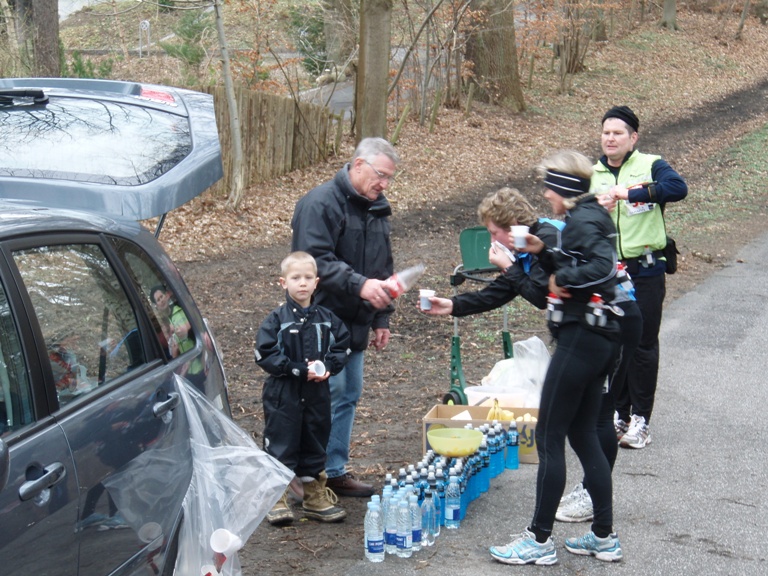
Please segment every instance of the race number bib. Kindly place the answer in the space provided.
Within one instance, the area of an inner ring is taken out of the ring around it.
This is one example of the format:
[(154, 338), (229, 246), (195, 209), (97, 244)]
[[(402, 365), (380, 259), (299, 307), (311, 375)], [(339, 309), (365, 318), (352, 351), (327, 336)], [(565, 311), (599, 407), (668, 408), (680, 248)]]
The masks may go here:
[(627, 201), (625, 201), (626, 210), (628, 215), (631, 216), (640, 214), (651, 211), (655, 208), (656, 204), (655, 203), (635, 202), (634, 203)]

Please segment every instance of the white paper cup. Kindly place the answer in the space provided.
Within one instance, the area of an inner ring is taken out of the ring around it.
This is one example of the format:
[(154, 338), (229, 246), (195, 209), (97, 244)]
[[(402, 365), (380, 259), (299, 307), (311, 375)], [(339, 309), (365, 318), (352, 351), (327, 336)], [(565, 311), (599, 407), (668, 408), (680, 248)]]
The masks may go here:
[(213, 551), (227, 556), (236, 551), (242, 546), (242, 542), (240, 538), (228, 530), (222, 528), (214, 531), (210, 538), (210, 546)]
[(418, 292), (420, 297), (419, 304), (421, 310), (429, 310), (432, 308), (432, 304), (428, 299), (435, 296), (435, 291), (427, 289), (422, 289)]
[(162, 535), (163, 537), (163, 530), (161, 525), (156, 522), (147, 522), (139, 528), (138, 535), (139, 539), (144, 543), (148, 545), (150, 550), (155, 550), (161, 546), (163, 542)]
[(317, 360), (310, 365), (310, 368), (314, 371), (317, 376), (323, 376), (326, 372), (326, 368), (323, 362), (319, 360)]
[(511, 231), (513, 235), (514, 239), (514, 247), (517, 249), (521, 249), (527, 246), (526, 236), (529, 231), (529, 227), (521, 225), (511, 226)]

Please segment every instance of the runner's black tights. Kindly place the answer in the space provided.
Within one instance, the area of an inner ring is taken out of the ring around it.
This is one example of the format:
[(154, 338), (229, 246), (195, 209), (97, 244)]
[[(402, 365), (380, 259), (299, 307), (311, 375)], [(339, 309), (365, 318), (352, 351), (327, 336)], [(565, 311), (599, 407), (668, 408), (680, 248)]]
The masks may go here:
[(566, 482), (565, 445), (566, 436), (580, 460), (590, 487), (594, 512), (592, 528), (596, 535), (603, 537), (612, 532), (612, 496), (611, 469), (598, 439), (596, 425), (602, 398), (602, 388), (607, 375), (613, 371), (619, 342), (588, 329), (579, 322), (570, 322), (560, 327), (556, 349), (550, 363), (542, 390), (539, 417), (535, 435), (539, 460), (536, 493), (536, 501), (531, 529), (539, 542), (544, 542), (552, 531), (556, 512)]

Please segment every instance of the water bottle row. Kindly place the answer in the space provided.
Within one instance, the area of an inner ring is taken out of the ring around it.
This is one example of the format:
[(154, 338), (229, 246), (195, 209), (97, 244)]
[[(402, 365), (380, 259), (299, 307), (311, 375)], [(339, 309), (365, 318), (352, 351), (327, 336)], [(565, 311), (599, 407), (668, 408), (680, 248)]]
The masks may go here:
[(505, 468), (517, 469), (519, 465), (517, 428), (514, 422), (507, 433), (498, 421), (478, 427), (483, 433), (483, 438), (477, 451), (470, 456), (459, 458), (440, 456), (429, 449), (420, 463), (400, 469), (396, 478), (390, 472), (386, 475), (382, 494), (372, 496), (365, 519), (365, 554), (371, 562), (383, 562), (386, 552), (407, 558), (424, 546), (433, 545), (443, 525), (446, 529), (458, 529), (470, 503), (489, 489), (491, 479), (499, 475)]

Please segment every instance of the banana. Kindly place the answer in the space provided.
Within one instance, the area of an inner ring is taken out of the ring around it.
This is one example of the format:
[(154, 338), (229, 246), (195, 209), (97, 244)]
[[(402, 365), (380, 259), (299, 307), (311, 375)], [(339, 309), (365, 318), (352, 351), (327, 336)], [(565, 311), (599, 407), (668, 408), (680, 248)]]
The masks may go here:
[(502, 411), (500, 410), (498, 399), (494, 399), (494, 402), (492, 407), (489, 411), (486, 419), (489, 421), (500, 420)]

